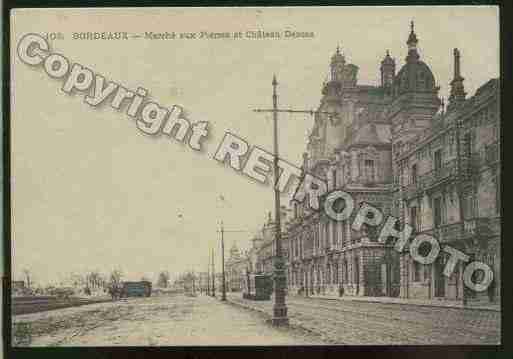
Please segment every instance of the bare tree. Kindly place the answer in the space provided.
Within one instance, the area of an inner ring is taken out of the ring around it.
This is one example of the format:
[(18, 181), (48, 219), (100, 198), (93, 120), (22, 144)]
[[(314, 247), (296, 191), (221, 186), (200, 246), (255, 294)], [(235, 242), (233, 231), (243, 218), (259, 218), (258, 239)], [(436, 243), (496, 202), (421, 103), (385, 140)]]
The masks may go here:
[(102, 276), (99, 272), (100, 271), (94, 270), (96, 271), (92, 271), (86, 275), (86, 279), (87, 287), (93, 289), (98, 289), (104, 286), (103, 285), (104, 280)]
[(168, 271), (161, 271), (159, 274), (157, 282), (157, 286), (163, 288), (167, 288), (170, 277), (170, 275)]
[(75, 273), (70, 273), (67, 280), (70, 284), (72, 286), (75, 288), (77, 288), (85, 286), (86, 282), (84, 275)]
[(121, 270), (117, 269), (114, 269), (110, 274), (109, 283), (109, 287), (113, 288), (115, 287), (116, 288), (120, 287), (123, 274)]
[(121, 286), (121, 282), (123, 275), (122, 271), (118, 269), (114, 269), (110, 274), (109, 280), (107, 285), (108, 289), (109, 292), (112, 297), (113, 301), (120, 298), (122, 293), (120, 292), (122, 291)]

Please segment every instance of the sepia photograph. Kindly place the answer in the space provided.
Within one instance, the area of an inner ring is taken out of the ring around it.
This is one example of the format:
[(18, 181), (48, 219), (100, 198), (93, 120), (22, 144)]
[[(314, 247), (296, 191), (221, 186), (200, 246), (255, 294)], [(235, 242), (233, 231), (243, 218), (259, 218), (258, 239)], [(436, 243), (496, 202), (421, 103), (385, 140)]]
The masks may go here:
[(95, 347), (124, 347), (488, 345), (501, 345), (501, 90), (499, 6), (312, 6), (308, 7), (194, 7), (14, 8), (9, 15), (9, 165), (8, 262), (9, 344), (12, 348)]

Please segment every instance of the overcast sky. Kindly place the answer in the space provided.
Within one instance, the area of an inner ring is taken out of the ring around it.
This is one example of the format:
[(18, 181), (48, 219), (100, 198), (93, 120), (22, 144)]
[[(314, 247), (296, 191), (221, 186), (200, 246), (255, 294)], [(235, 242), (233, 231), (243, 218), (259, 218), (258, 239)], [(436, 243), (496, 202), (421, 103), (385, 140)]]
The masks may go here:
[[(441, 89), (440, 94), (447, 99), (452, 72), (452, 49), (460, 48), (465, 88), (470, 95), (490, 78), (499, 77), (498, 9), (489, 7), (397, 7), (377, 8), (345, 7), (341, 8), (191, 9), (74, 9), (18, 11), (13, 18), (12, 47), (25, 33), (60, 31), (66, 38), (52, 42), (52, 49), (129, 88), (145, 87), (153, 99), (164, 106), (183, 104), (192, 121), (210, 121), (210, 135), (201, 154), (165, 137), (153, 138), (143, 135), (125, 113), (108, 107), (92, 108), (83, 102), (83, 94), (67, 95), (61, 91), (62, 81), (49, 78), (40, 67), (31, 68), (13, 56), (12, 168), (13, 232), (12, 241), (14, 277), (24, 268), (32, 269), (40, 283), (62, 278), (65, 274), (96, 269), (106, 273), (116, 266), (123, 270), (127, 278), (138, 279), (144, 275), (154, 279), (159, 271), (206, 270), (208, 249), (214, 246), (219, 255), (218, 221), (223, 218), (227, 229), (249, 231), (249, 233), (226, 233), (227, 253), (233, 242), (246, 249), (253, 233), (261, 227), (273, 205), (271, 187), (258, 184), (217, 163), (212, 157), (225, 132), (230, 131), (265, 149), (272, 150), (272, 124), (270, 115), (252, 113), (253, 108), (271, 106), (272, 73), (278, 74), (279, 106), (297, 109), (313, 109), (319, 104), (322, 83), (327, 73), (330, 58), (339, 43), (347, 61), (359, 66), (358, 83), (379, 84), (379, 64), (388, 48), (396, 60), (397, 72), (404, 63), (410, 21), (414, 20), (422, 60), (430, 66)], [(72, 39), (72, 32), (95, 31), (163, 32), (244, 31), (248, 30), (282, 31), (290, 30), (315, 32), (314, 39), (173, 40), (83, 41)], [(299, 166), (312, 119), (309, 115), (280, 115), (280, 156)], [(223, 205), (217, 200), (221, 194), (226, 200)]]

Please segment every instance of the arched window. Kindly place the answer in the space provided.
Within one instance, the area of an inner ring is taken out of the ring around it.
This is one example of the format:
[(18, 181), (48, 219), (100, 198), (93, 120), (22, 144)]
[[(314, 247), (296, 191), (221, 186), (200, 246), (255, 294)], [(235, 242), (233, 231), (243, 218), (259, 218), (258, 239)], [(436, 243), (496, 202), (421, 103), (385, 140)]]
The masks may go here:
[(425, 88), (428, 90), (432, 88), (433, 86), (433, 84), (430, 78), (431, 77), (426, 77), (425, 82)]
[(347, 242), (346, 244), (347, 237), (346, 239), (346, 221), (342, 221), (341, 223), (340, 221), (340, 243), (341, 247), (342, 247), (346, 246)]
[(330, 244), (329, 227), (329, 222), (326, 222), (324, 225), (324, 231), (325, 229), (324, 238), (324, 244), (326, 248), (330, 248), (331, 247)]
[(414, 260), (413, 261), (413, 281), (416, 282), (420, 281), (420, 263)]
[(331, 221), (332, 225), (332, 230), (333, 240), (332, 240), (334, 247), (338, 247), (339, 240), (338, 239), (338, 222), (336, 221)]
[(402, 91), (406, 91), (408, 88), (408, 80), (407, 76), (404, 76), (404, 74), (401, 78), (401, 89)]
[(364, 150), (360, 153), (358, 162), (359, 166), (360, 174), (361, 178), (366, 182), (371, 183), (376, 181), (377, 168), (376, 167), (378, 160), (378, 153), (373, 146), (369, 146)]
[(368, 182), (374, 182), (375, 178), (374, 177), (375, 171), (374, 160), (372, 159), (366, 159), (364, 163), (364, 169), (365, 177)]
[(420, 71), (418, 74), (418, 80), (417, 78), (418, 83), (417, 85), (417, 89), (422, 89), (420, 90), (426, 89), (426, 77), (424, 71)]

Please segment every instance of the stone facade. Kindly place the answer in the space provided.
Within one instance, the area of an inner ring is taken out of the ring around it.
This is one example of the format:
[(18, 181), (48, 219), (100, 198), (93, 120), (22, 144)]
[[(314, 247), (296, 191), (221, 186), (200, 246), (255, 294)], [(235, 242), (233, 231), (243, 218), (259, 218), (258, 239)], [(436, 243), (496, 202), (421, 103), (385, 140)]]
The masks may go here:
[[(397, 147), (395, 157), (398, 169), (398, 179), (402, 184), (395, 194), (396, 201), (402, 203), (404, 220), (413, 225), (417, 232), (435, 235), (442, 244), (448, 244), (470, 255), (475, 259), (487, 263), (494, 270), (495, 283), (500, 283), (500, 189), (499, 79), (492, 79), (478, 89), (472, 97), (459, 103), (449, 102), (448, 110), (433, 119), (433, 126)], [(463, 265), (462, 261), (450, 278), (445, 278), (442, 273), (447, 256), (432, 264), (419, 268), (406, 253), (403, 257), (402, 274), (405, 279), (401, 289), (401, 297), (440, 298), (463, 300)], [(500, 298), (499, 286), (493, 284), (488, 292), (477, 295), (469, 294), (471, 299), (483, 297), (493, 300)], [(451, 91), (451, 98), (455, 91), (463, 91), (463, 87)], [(455, 55), (455, 62), (460, 60)]]
[[(276, 247), (275, 236), (276, 230), (275, 232), (276, 225), (269, 211), (267, 221), (253, 238), (251, 247), (245, 255), (247, 268), (247, 272), (242, 272), (246, 275), (250, 273), (257, 274), (264, 274), (273, 275), (274, 269), (274, 263)], [(282, 206), (281, 214), (282, 232), (282, 250), (286, 263), (288, 262), (289, 254), (288, 234), (286, 228), (286, 222), (290, 216), (290, 210), (284, 206)]]
[(211, 283), (209, 283), (209, 273), (207, 272), (201, 272), (197, 273), (198, 286), (198, 290), (202, 293), (207, 293), (208, 289), (211, 285)]
[(225, 264), (226, 290), (230, 292), (239, 292), (243, 290), (244, 286), (243, 282), (246, 278), (246, 274), (249, 270), (249, 259), (246, 253), (241, 253), (235, 243), (230, 250), (230, 254), (228, 259)]
[[(381, 82), (379, 86), (362, 85), (357, 82), (358, 67), (348, 63), (338, 47), (331, 59), (329, 80), (323, 85), (319, 112), (338, 112), (338, 117), (317, 113), (303, 159), (303, 173), (310, 173), (325, 180), (329, 190), (340, 189), (351, 194), (355, 202), (355, 209), (365, 202), (381, 209), (385, 216), (391, 214), (414, 227), (414, 232), (434, 235), (443, 244), (449, 244), (490, 265), (494, 271), (496, 283), (500, 283), (500, 116), (498, 79), (492, 79), (477, 90), (475, 95), (467, 99), (460, 70), (460, 52), (454, 49), (454, 76), (447, 110), (438, 95), (439, 88), (429, 66), (423, 62), (417, 48), (418, 40), (412, 24), (407, 42), (408, 52), (404, 64), (397, 74), (395, 62), (387, 51), (380, 68)], [(461, 264), (450, 279), (441, 275), (446, 260), (444, 256), (432, 265), (416, 265), (407, 252), (399, 254), (393, 249), (393, 241), (377, 242), (378, 229), (364, 226), (359, 233), (350, 228), (353, 218), (343, 223), (329, 220), (324, 213), (309, 210), (305, 201), (301, 203), (292, 202), (293, 216), (286, 224), (289, 259), (287, 272), (289, 292), (306, 295), (400, 296), (406, 298), (438, 298), (463, 300), (462, 269)], [(465, 296), (499, 298), (499, 285), (493, 285), (487, 294)]]

